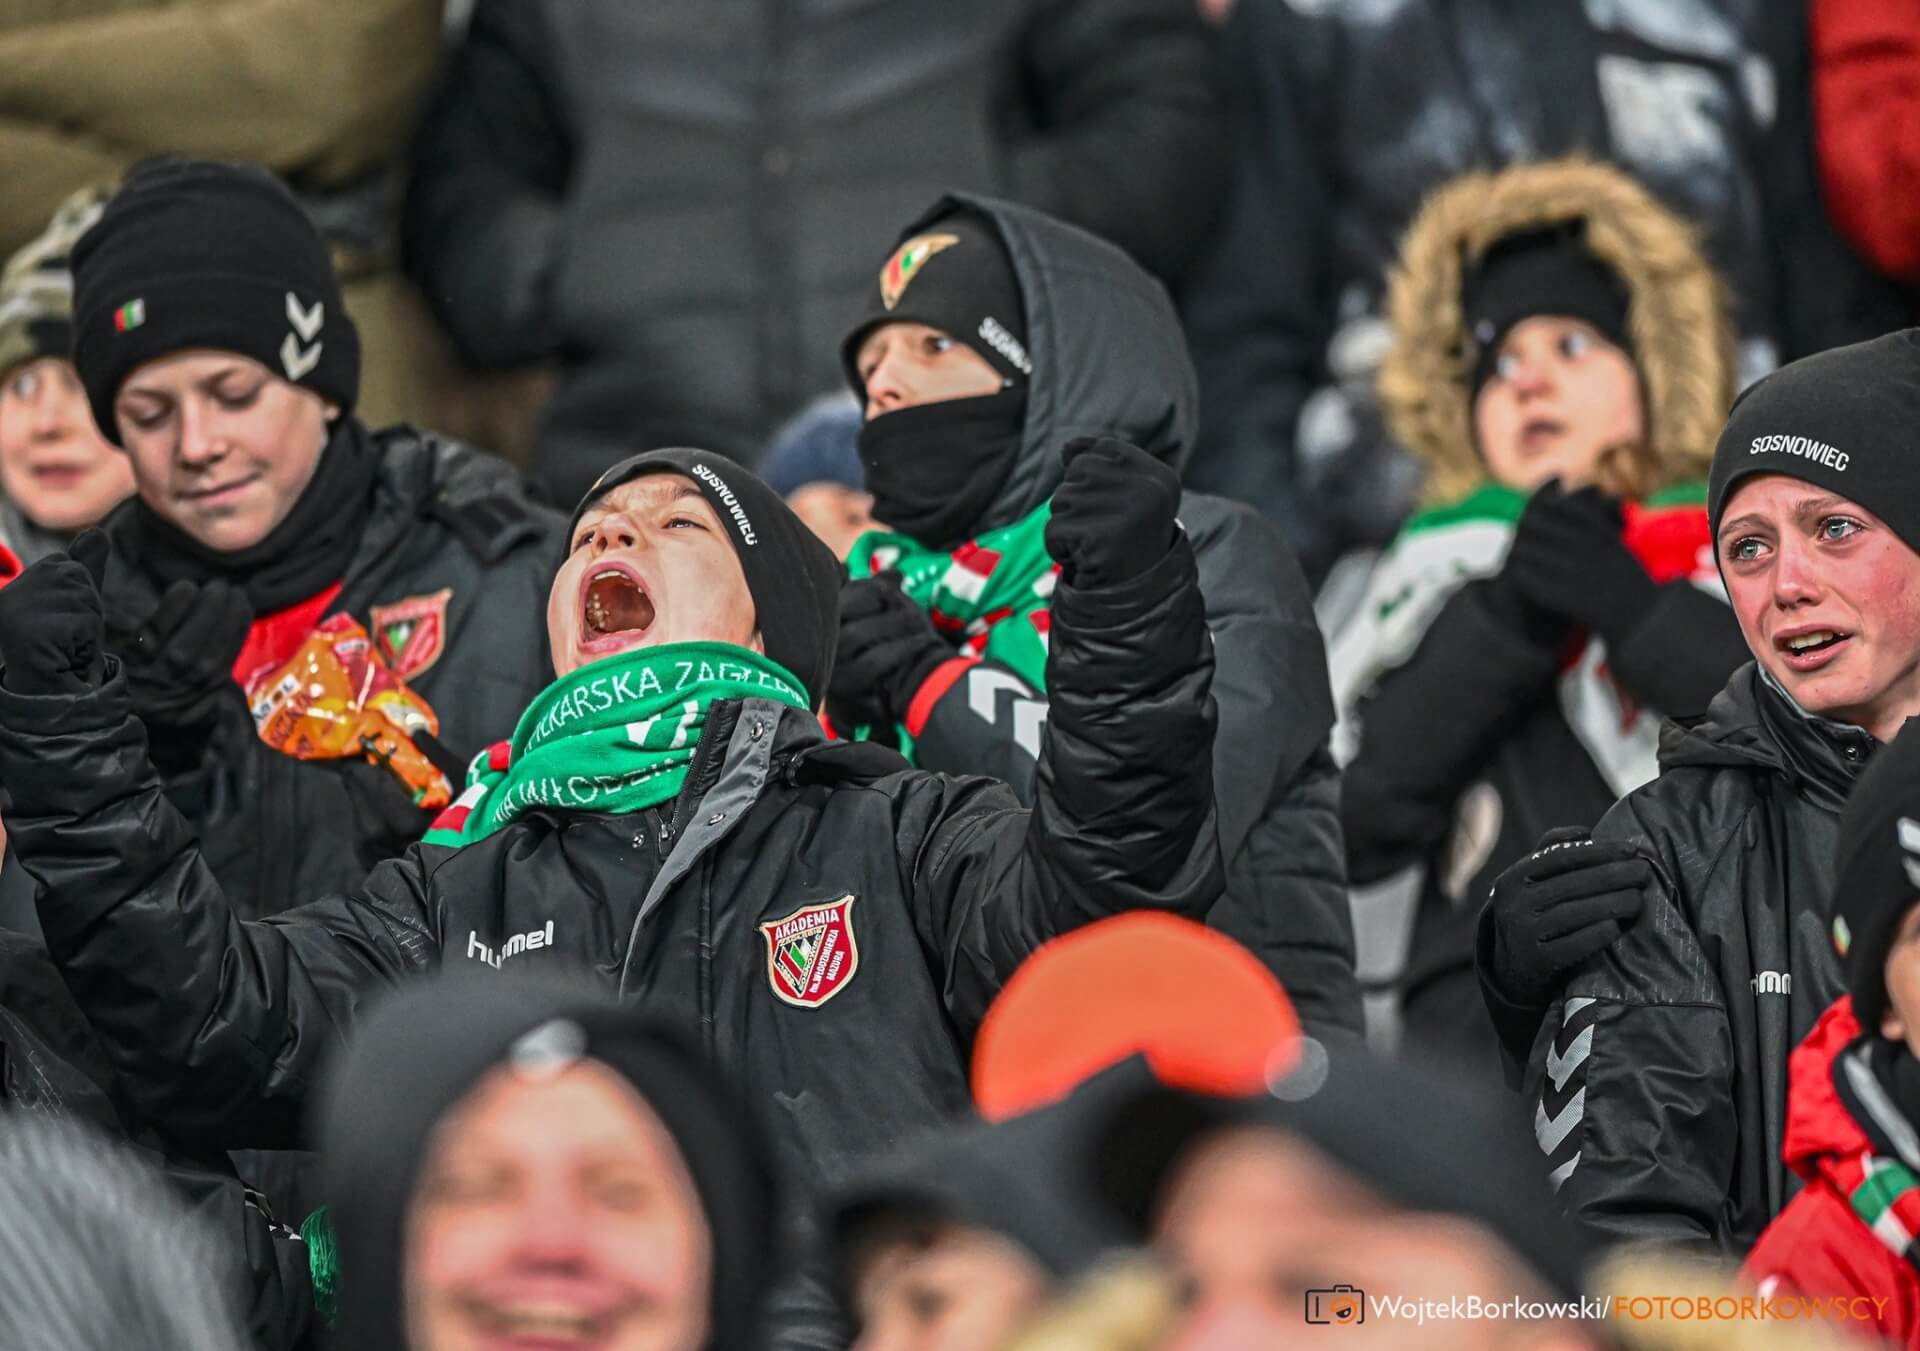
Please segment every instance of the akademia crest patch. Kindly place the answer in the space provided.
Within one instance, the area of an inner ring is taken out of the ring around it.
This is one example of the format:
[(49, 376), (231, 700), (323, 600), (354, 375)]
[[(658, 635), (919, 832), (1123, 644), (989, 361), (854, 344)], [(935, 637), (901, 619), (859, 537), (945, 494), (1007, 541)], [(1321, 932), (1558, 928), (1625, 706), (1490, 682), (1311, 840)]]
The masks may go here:
[(818, 1007), (850, 983), (860, 961), (850, 914), (856, 899), (851, 893), (828, 903), (804, 907), (782, 919), (758, 926), (768, 942), (768, 971), (773, 993), (785, 1002), (802, 1007)]
[(377, 605), (370, 608), (370, 627), (378, 650), (394, 674), (401, 680), (409, 680), (431, 667), (443, 655), (446, 633), (446, 614), (452, 589), (443, 589), (430, 595), (410, 597), (390, 605)]
[(932, 256), (960, 242), (958, 235), (943, 232), (918, 235), (902, 244), (883, 267), (880, 278), (880, 290), (884, 308), (891, 312), (919, 270)]

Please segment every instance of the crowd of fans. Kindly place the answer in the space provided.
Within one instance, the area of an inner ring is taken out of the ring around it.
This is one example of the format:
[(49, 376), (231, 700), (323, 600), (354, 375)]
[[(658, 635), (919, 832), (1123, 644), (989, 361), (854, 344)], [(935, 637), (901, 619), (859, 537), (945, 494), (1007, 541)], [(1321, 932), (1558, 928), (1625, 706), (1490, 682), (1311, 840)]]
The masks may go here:
[(1918, 0), (1617, 0), (1525, 5), (1386, 0), (901, 0), (839, 5), (598, 0), (27, 0), (0, 17), (0, 1346), (28, 1351), (510, 1348), (1221, 1351), (1304, 1343), (1575, 1349), (1920, 1344), (1920, 729), (1920, 416)]

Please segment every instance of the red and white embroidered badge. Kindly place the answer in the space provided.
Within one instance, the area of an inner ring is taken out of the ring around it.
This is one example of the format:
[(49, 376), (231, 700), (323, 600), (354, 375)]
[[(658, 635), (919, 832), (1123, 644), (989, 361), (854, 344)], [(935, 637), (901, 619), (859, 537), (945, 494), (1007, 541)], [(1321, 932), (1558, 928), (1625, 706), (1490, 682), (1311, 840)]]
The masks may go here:
[(802, 1007), (818, 1007), (849, 984), (858, 967), (859, 955), (850, 915), (856, 898), (851, 893), (833, 902), (801, 908), (783, 919), (758, 926), (768, 942), (768, 972), (774, 994), (785, 1002)]
[(443, 655), (446, 633), (446, 613), (452, 589), (443, 589), (429, 595), (410, 597), (390, 605), (377, 605), (370, 608), (370, 627), (379, 652), (395, 675), (402, 680), (410, 680), (431, 667)]

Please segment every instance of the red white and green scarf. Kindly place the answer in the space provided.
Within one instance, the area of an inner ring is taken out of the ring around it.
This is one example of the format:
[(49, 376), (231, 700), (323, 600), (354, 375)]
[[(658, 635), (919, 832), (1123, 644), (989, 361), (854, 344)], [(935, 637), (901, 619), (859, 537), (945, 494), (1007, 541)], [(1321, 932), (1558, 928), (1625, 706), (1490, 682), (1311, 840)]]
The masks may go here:
[[(1344, 763), (1358, 750), (1358, 707), (1381, 677), (1407, 661), (1446, 602), (1465, 582), (1497, 574), (1504, 562), (1528, 495), (1489, 483), (1455, 503), (1418, 513), (1407, 523), (1373, 569), (1360, 608), (1329, 642), (1328, 655), (1339, 720), (1335, 733), (1335, 755)], [(1622, 796), (1657, 775), (1658, 716), (1640, 708), (1608, 670), (1604, 640), (1586, 635), (1567, 656), (1558, 690), (1567, 721), (1614, 791)], [(1625, 506), (1624, 542), (1658, 584), (1685, 579), (1715, 595), (1725, 596), (1712, 555), (1704, 484), (1688, 482)]]
[[(931, 550), (902, 534), (871, 530), (857, 540), (847, 560), (851, 575), (859, 579), (890, 570), (900, 573), (904, 593), (929, 613), (935, 628), (955, 643), (956, 655), (995, 661), (1037, 689), (1044, 690), (1051, 621), (1050, 606), (1060, 569), (1046, 549), (1044, 535), (1051, 505), (1045, 502), (1020, 521), (983, 533), (950, 551)], [(911, 757), (912, 739), (903, 726), (899, 731), (901, 749)]]
[(711, 705), (724, 699), (769, 698), (802, 710), (809, 708), (797, 678), (782, 666), (746, 648), (720, 643), (688, 642), (641, 649), (585, 666), (549, 685), (525, 710), (510, 740), (487, 748), (470, 763), (466, 790), (436, 820), (423, 842), (458, 848), (486, 837), (529, 811), (539, 809), (610, 814), (632, 813), (673, 799), (682, 788)]

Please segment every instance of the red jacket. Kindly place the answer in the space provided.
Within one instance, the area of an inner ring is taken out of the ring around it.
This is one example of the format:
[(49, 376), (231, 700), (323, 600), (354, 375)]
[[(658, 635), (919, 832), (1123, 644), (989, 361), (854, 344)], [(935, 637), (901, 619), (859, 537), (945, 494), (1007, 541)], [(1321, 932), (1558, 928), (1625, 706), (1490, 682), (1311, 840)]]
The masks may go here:
[(1834, 1088), (1834, 1059), (1862, 1034), (1847, 997), (1840, 998), (1823, 1015), (1790, 1058), (1788, 1117), (1783, 1156), (1807, 1184), (1762, 1233), (1743, 1265), (1743, 1275), (1765, 1295), (1862, 1296), (1881, 1301), (1876, 1322), (1839, 1325), (1907, 1347), (1920, 1349), (1920, 1271), (1867, 1223), (1850, 1199), (1859, 1183), (1863, 1163), (1874, 1147)]
[(1829, 210), (1841, 233), (1882, 271), (1907, 280), (1920, 280), (1920, 0), (1811, 0), (1813, 98), (1818, 156)]
[(0, 541), (0, 586), (4, 586), (20, 574), (23, 569), (19, 558), (10, 551), (4, 543)]

